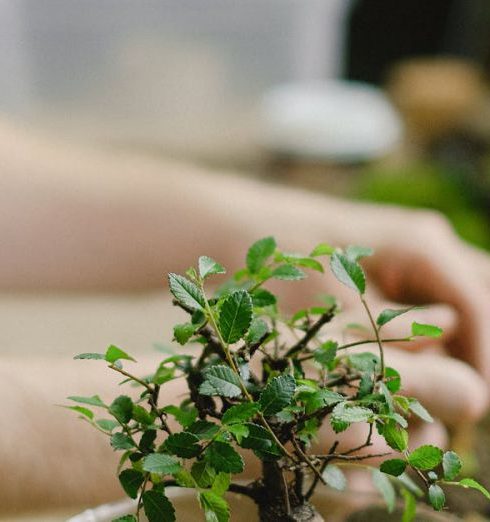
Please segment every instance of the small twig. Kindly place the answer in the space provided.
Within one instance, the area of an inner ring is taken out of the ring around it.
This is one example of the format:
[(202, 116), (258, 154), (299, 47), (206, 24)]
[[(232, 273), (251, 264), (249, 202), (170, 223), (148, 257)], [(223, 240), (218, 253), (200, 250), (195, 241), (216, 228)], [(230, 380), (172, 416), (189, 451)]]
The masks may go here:
[(298, 455), (308, 466), (314, 473), (317, 478), (324, 484), (326, 484), (325, 480), (324, 479), (317, 468), (314, 465), (309, 458), (303, 451), (299, 445), (294, 435), (291, 439), (293, 445)]
[(285, 475), (284, 476), (284, 471), (282, 468), (280, 471), (281, 478), (283, 483), (284, 495), (285, 502), (286, 506), (286, 514), (289, 516), (291, 513), (291, 506), (289, 496), (288, 486)]
[(114, 370), (145, 387), (149, 393), (153, 393), (153, 388), (149, 384), (127, 372), (121, 368), (118, 367), (113, 364), (109, 364), (109, 368)]
[(385, 371), (384, 352), (382, 341), (379, 334), (379, 330), (375, 322), (371, 312), (363, 296), (361, 295), (360, 299), (367, 313), (368, 317), (374, 332), (379, 349), (380, 361), (380, 378), (383, 379)]
[[(314, 478), (314, 479), (307, 492), (305, 496), (306, 499), (309, 500), (313, 494), (318, 484), (319, 480), (318, 476), (316, 474)], [(327, 466), (329, 461), (325, 459), (322, 463), (322, 464), (320, 468), (320, 473), (322, 477)], [(336, 440), (333, 444), (328, 453), (329, 454), (333, 454), (338, 446), (340, 441)]]
[(304, 336), (294, 345), (286, 352), (285, 357), (294, 357), (296, 354), (301, 352), (307, 346), (309, 342), (319, 331), (324, 325), (331, 321), (335, 314), (335, 309), (333, 308), (321, 315), (319, 319), (306, 331)]

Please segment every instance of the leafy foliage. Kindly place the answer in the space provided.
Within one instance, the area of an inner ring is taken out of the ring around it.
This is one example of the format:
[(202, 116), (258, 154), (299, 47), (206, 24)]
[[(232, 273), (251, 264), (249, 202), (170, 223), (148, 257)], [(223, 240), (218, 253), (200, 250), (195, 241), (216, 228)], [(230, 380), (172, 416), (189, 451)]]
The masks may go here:
[[(424, 494), (435, 510), (444, 509), (446, 485), (477, 490), (490, 499), (490, 493), (472, 478), (457, 480), (463, 464), (457, 454), (428, 444), (414, 449), (410, 447), (408, 427), (413, 415), (432, 423), (432, 416), (415, 398), (402, 395), (402, 381), (398, 370), (385, 366), (382, 327), (413, 308), (385, 309), (374, 320), (365, 298), (366, 282), (361, 259), (372, 254), (370, 248), (351, 246), (341, 251), (321, 242), (308, 255), (283, 253), (272, 236), (255, 242), (246, 253), (246, 265), (213, 294), (205, 286), (212, 276), (226, 273), (223, 265), (206, 255), (183, 275), (169, 274), (168, 281), (175, 303), (187, 317), (173, 327), (173, 339), (181, 346), (192, 344), (194, 356), (175, 353), (161, 361), (153, 374), (138, 378), (122, 366), (135, 360), (124, 350), (111, 344), (105, 353), (81, 353), (76, 359), (103, 360), (111, 370), (121, 374), (132, 389), (107, 403), (98, 395), (68, 397), (75, 405), (67, 406), (107, 436), (113, 449), (122, 453), (117, 477), (128, 497), (136, 499), (149, 521), (175, 521), (177, 516), (167, 493), (168, 486), (194, 488), (206, 522), (229, 522), (231, 515), (225, 495), (230, 489), (247, 494), (257, 501), (261, 509), (274, 508), (276, 512), (287, 511), (283, 494), (275, 495), (265, 484), (265, 475), (246, 486), (234, 484), (233, 475), (244, 471), (243, 452), (253, 453), (270, 475), (266, 483), (287, 488), (289, 501), (295, 507), (308, 502), (320, 482), (340, 491), (348, 487), (343, 468), (364, 459), (359, 450), (369, 451), (375, 437), (382, 437), (391, 450), (378, 466), (363, 463), (390, 511), (394, 509), (397, 494), (403, 498), (405, 508), (402, 521), (413, 521), (418, 498)], [(264, 286), (272, 279), (291, 281), (303, 279), (308, 271), (324, 272), (323, 257), (329, 257), (330, 270), (340, 282), (355, 291), (366, 310), (372, 330), (356, 329), (365, 339), (347, 345), (328, 337), (328, 323), (339, 322), (337, 302), (332, 297), (324, 298), (320, 306), (310, 306), (287, 316), (279, 309), (277, 296)], [(322, 454), (314, 454), (313, 445), (323, 424), (327, 422), (340, 440), (352, 424), (364, 425), (367, 435), (363, 445), (337, 451), (338, 443), (330, 449), (321, 446)], [(443, 332), (438, 326), (415, 323), (400, 342), (419, 336), (439, 337)], [(175, 379), (185, 379), (188, 390), (175, 404), (169, 383)], [(374, 351), (350, 351), (352, 344), (374, 346)], [(139, 516), (128, 514), (116, 520), (120, 522), (136, 522)], [(410, 478), (409, 473), (419, 480), (423, 490)], [(283, 335), (285, 330), (291, 331), (293, 340)]]

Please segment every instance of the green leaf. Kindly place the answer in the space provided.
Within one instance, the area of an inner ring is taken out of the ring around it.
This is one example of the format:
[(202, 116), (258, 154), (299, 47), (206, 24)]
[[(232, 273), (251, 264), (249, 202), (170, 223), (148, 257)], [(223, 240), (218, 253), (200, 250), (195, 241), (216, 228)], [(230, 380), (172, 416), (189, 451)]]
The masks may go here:
[(396, 477), (402, 474), (405, 470), (407, 465), (406, 461), (399, 459), (390, 459), (383, 462), (380, 467), (380, 471), (382, 472)]
[(420, 418), (425, 421), (428, 422), (432, 423), (433, 419), (429, 412), (415, 399), (411, 398), (409, 400), (409, 409)]
[(310, 254), (311, 257), (328, 256), (332, 254), (335, 250), (333, 247), (325, 243), (320, 243), (314, 248)]
[(443, 465), (444, 479), (450, 481), (454, 480), (459, 474), (462, 468), (462, 463), (459, 457), (455, 452), (451, 451), (446, 451), (443, 456)]
[(490, 492), (482, 485), (475, 480), (470, 478), (466, 478), (459, 481), (459, 485), (465, 488), (471, 488), (476, 490), (482, 493), (486, 498), (490, 500)]
[(218, 274), (222, 274), (226, 273), (225, 268), (220, 264), (215, 261), (211, 258), (207, 256), (201, 256), (198, 261), (198, 265), (199, 273), (200, 277), (204, 279), (211, 275)]
[(257, 343), (266, 337), (269, 332), (269, 329), (267, 325), (263, 320), (258, 318), (254, 318), (251, 324), (247, 335), (245, 339), (248, 345), (253, 345)]
[(205, 488), (210, 487), (213, 483), (216, 477), (216, 473), (212, 466), (208, 463), (204, 461), (195, 461), (191, 468), (191, 474), (193, 478), (197, 484), (200, 488)]
[(110, 419), (100, 419), (96, 421), (95, 421), (98, 426), (104, 430), (110, 432), (120, 425), (117, 421)]
[(395, 393), (400, 390), (401, 386), (401, 379), (400, 375), (398, 371), (389, 367), (385, 367), (386, 387), (390, 392)]
[(332, 361), (335, 359), (337, 353), (338, 343), (332, 341), (328, 341), (323, 343), (320, 347), (315, 350), (313, 355), (315, 361), (324, 366), (328, 365)]
[(110, 445), (116, 450), (125, 450), (134, 448), (134, 444), (130, 437), (122, 433), (119, 432), (112, 435), (110, 441)]
[(194, 406), (190, 407), (186, 407), (182, 405), (178, 407), (174, 405), (168, 405), (161, 409), (164, 413), (168, 413), (175, 417), (176, 421), (185, 429), (194, 423), (196, 419), (198, 414), (197, 410)]
[(214, 482), (213, 480), (212, 489), (213, 493), (217, 494), (217, 495), (221, 496), (227, 491), (231, 481), (231, 475), (228, 473), (221, 472), (216, 475)]
[(174, 508), (166, 496), (162, 492), (152, 489), (154, 490), (145, 491), (142, 496), (144, 510), (149, 522), (175, 522), (176, 518)]
[(387, 475), (376, 469), (372, 470), (372, 476), (373, 482), (375, 486), (384, 498), (389, 513), (393, 512), (395, 506), (396, 496), (395, 490), (392, 484)]
[(290, 375), (283, 375), (271, 379), (262, 392), (259, 400), (261, 411), (265, 416), (269, 416), (279, 412), (279, 411), (290, 404), (296, 387), (295, 379)]
[(230, 344), (237, 342), (246, 333), (250, 326), (252, 319), (252, 301), (250, 296), (246, 290), (237, 290), (231, 294), (223, 301), (220, 312), (218, 326), (225, 343)]
[(195, 422), (188, 428), (190, 432), (197, 436), (201, 440), (209, 440), (214, 437), (219, 430), (219, 426), (211, 422), (203, 420), (199, 420)]
[(383, 426), (381, 430), (381, 434), (384, 438), (387, 444), (392, 448), (398, 451), (404, 451), (407, 449), (408, 441), (408, 432), (404, 429), (399, 429), (395, 422), (388, 422)]
[(253, 305), (255, 307), (264, 308), (262, 307), (270, 306), (276, 304), (277, 300), (273, 294), (267, 290), (262, 288), (257, 288), (259, 289), (254, 290), (251, 294)]
[(119, 421), (124, 424), (130, 421), (132, 417), (133, 403), (130, 397), (126, 396), (118, 396), (112, 403), (109, 408), (109, 412)]
[(215, 441), (206, 449), (205, 456), (206, 460), (216, 471), (220, 471), (234, 473), (239, 473), (243, 471), (244, 467), (244, 463), (242, 458), (234, 449), (230, 444), (219, 441)]
[(86, 359), (101, 360), (105, 360), (105, 354), (95, 353), (84, 353), (74, 356), (74, 359)]
[(199, 501), (205, 513), (205, 518), (206, 522), (228, 522), (230, 519), (229, 507), (226, 501), (219, 495), (212, 491), (203, 491), (199, 493)]
[(247, 437), (249, 434), (249, 429), (246, 425), (242, 424), (232, 424), (227, 426), (226, 425), (226, 430), (233, 435), (236, 440), (238, 444), (241, 444), (244, 437)]
[(346, 430), (350, 425), (350, 423), (348, 422), (337, 419), (331, 416), (330, 419), (330, 423), (335, 433), (340, 433)]
[(292, 265), (299, 266), (307, 268), (323, 273), (324, 271), (323, 265), (318, 261), (311, 257), (307, 257), (297, 254), (284, 254), (278, 257), (280, 258), (275, 260), (281, 261), (285, 261)]
[(144, 481), (144, 477), (142, 473), (134, 469), (126, 469), (119, 474), (119, 480), (124, 490), (129, 497), (133, 499), (137, 498), (139, 489)]
[(284, 264), (279, 266), (272, 271), (271, 276), (273, 278), (281, 280), (287, 280), (291, 281), (304, 279), (307, 275), (301, 270), (293, 265), (288, 264)]
[(169, 435), (165, 441), (164, 446), (166, 450), (175, 455), (185, 458), (191, 458), (197, 456), (201, 449), (199, 442), (199, 438), (194, 434), (187, 432), (181, 432)]
[(223, 365), (214, 365), (204, 372), (205, 380), (201, 385), (199, 389), (200, 394), (205, 395), (216, 395), (233, 398), (242, 394), (239, 377), (227, 366)]
[(124, 516), (113, 519), (112, 522), (137, 522), (137, 520), (135, 516), (133, 515), (124, 515)]
[(173, 327), (174, 339), (181, 345), (185, 345), (196, 331), (196, 325), (189, 323), (184, 323), (182, 324), (178, 324)]
[(191, 473), (187, 469), (183, 468), (176, 473), (173, 474), (173, 475), (178, 485), (182, 487), (191, 488), (197, 488), (198, 486)]
[(373, 255), (374, 252), (372, 248), (360, 246), (348, 246), (345, 251), (345, 254), (348, 259), (352, 261), (358, 261), (359, 259)]
[(331, 256), (330, 267), (333, 273), (338, 280), (345, 285), (354, 290), (357, 290), (360, 294), (364, 294), (366, 286), (366, 282), (364, 273), (362, 267), (355, 261), (350, 260), (348, 257), (338, 252), (336, 252)]
[(356, 406), (349, 406), (345, 403), (341, 402), (333, 409), (332, 413), (332, 417), (338, 421), (346, 422), (350, 423), (355, 422), (365, 422), (369, 420), (373, 417), (373, 413), (370, 409), (362, 407)]
[(223, 416), (221, 420), (222, 424), (227, 425), (246, 421), (253, 417), (257, 412), (260, 406), (256, 403), (246, 402), (233, 406), (226, 411)]
[(105, 356), (105, 360), (111, 364), (119, 360), (126, 360), (135, 361), (135, 359), (119, 348), (114, 345), (110, 345), (107, 349)]
[(79, 403), (86, 404), (94, 406), (103, 407), (107, 407), (98, 395), (95, 395), (90, 397), (76, 396), (72, 396), (68, 397), (68, 399)]
[(268, 259), (274, 252), (276, 248), (276, 240), (272, 237), (266, 237), (255, 242), (248, 250), (246, 258), (246, 263), (247, 267), (252, 274), (257, 273), (264, 265)]
[(340, 468), (330, 463), (325, 469), (322, 475), (323, 478), (328, 485), (334, 489), (342, 491), (346, 488), (347, 484), (347, 480), (344, 474)]
[(321, 389), (313, 393), (303, 394), (300, 399), (305, 402), (306, 408), (306, 413), (309, 414), (322, 408), (326, 406), (334, 405), (345, 400), (345, 397), (338, 393), (327, 389)]
[(443, 330), (436, 326), (428, 324), (424, 324), (413, 322), (411, 330), (412, 330), (412, 336), (424, 336), (434, 338), (438, 338), (443, 334)]
[(381, 312), (378, 316), (376, 320), (377, 325), (380, 327), (386, 324), (395, 318), (412, 310), (416, 307), (413, 306), (400, 309), (386, 309)]
[(404, 499), (404, 509), (401, 522), (411, 522), (415, 519), (416, 511), (416, 500), (413, 494), (403, 487), (400, 492)]
[(418, 469), (423, 470), (429, 470), (434, 468), (441, 463), (443, 458), (443, 454), (442, 450), (434, 446), (430, 445), (424, 445), (411, 452), (408, 457), (408, 461), (410, 465)]
[(248, 423), (244, 426), (246, 426), (248, 430), (248, 435), (241, 441), (240, 446), (246, 449), (259, 450), (266, 450), (270, 449), (273, 444), (273, 441), (269, 432), (263, 427), (252, 423)]
[(184, 277), (173, 273), (168, 274), (168, 280), (171, 293), (172, 293), (177, 301), (184, 306), (192, 310), (205, 310), (205, 299), (200, 289), (193, 283)]
[(178, 460), (175, 456), (162, 453), (152, 453), (144, 458), (143, 463), (143, 470), (148, 472), (162, 474), (173, 474), (178, 472), (181, 468), (180, 464)]
[(80, 406), (63, 406), (66, 408), (76, 412), (87, 418), (91, 420), (93, 420), (94, 416), (94, 414), (90, 409)]
[(445, 496), (444, 492), (440, 486), (436, 484), (432, 484), (429, 488), (428, 493), (429, 500), (434, 510), (439, 511), (443, 509), (445, 502)]
[(143, 407), (139, 405), (134, 405), (133, 408), (132, 413), (132, 417), (135, 421), (144, 425), (149, 425), (153, 424), (154, 419), (147, 410)]

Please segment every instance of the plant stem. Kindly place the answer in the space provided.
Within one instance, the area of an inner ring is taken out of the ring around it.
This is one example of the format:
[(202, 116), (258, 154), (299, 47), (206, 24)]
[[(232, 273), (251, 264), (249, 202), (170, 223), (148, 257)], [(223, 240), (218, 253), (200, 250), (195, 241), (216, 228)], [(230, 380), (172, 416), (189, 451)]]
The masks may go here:
[(380, 361), (380, 376), (382, 380), (384, 378), (385, 368), (384, 355), (384, 351), (381, 339), (380, 339), (378, 327), (377, 327), (373, 317), (367, 303), (361, 294), (360, 298), (363, 305), (366, 311), (373, 329), (379, 349)]
[(286, 352), (285, 357), (286, 358), (292, 357), (303, 350), (307, 346), (309, 342), (319, 331), (324, 325), (331, 321), (335, 314), (334, 307), (328, 311), (321, 315), (317, 322), (312, 325), (306, 332), (304, 336), (294, 345)]
[(149, 393), (153, 393), (153, 389), (149, 384), (127, 372), (121, 368), (118, 367), (113, 364), (109, 364), (109, 368), (118, 372), (136, 382), (145, 387)]

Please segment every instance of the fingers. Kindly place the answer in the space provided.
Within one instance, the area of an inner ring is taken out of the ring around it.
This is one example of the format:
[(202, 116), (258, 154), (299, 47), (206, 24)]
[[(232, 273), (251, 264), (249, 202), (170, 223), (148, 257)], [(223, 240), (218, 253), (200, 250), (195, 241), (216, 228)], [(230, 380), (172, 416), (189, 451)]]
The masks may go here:
[(395, 348), (385, 352), (387, 364), (399, 370), (402, 377), (403, 394), (416, 397), (433, 415), (449, 425), (455, 425), (475, 422), (483, 416), (488, 406), (489, 399), (488, 386), (482, 377), (472, 368), (464, 362), (443, 355), (433, 354), (428, 352), (418, 353), (409, 353)]

